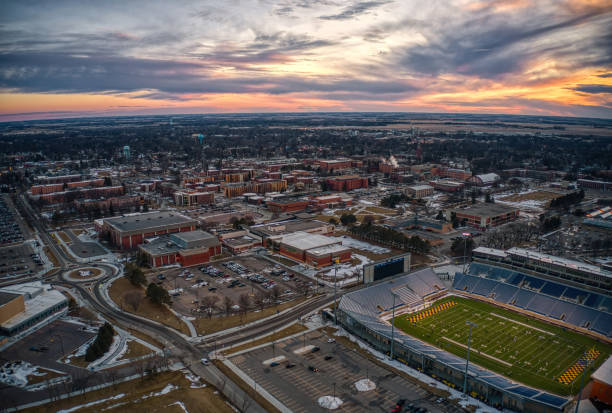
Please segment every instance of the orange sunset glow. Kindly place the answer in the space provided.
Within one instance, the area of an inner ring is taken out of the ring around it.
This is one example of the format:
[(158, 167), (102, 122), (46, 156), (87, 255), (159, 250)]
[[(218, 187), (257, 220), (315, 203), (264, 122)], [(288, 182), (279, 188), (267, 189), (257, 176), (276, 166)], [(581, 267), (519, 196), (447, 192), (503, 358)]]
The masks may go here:
[(311, 1), (286, 0), (282, 1), (173, 2), (143, 1), (76, 2), (59, 0), (51, 9), (43, 3), (3, 2), (0, 6), (2, 59), (0, 65), (0, 121), (29, 119), (132, 114), (345, 111), (392, 111), (502, 113), (599, 117), (612, 118), (612, 56), (609, 39), (612, 22), (612, 4), (601, 1), (496, 0), (486, 1)]

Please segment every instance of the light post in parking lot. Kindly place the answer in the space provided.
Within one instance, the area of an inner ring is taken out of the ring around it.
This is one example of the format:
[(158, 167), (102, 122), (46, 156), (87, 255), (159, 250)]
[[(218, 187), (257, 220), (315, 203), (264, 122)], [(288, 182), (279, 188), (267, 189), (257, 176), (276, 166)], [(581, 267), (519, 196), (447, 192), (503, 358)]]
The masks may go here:
[(55, 338), (56, 337), (59, 339), (62, 353), (61, 359), (63, 358), (65, 354), (64, 349), (63, 340), (59, 334), (54, 334), (56, 335), (51, 336)]
[(466, 321), (466, 324), (469, 325), (469, 331), (468, 340), (467, 351), (466, 364), (464, 380), (464, 393), (467, 399), (467, 380), (468, 374), (469, 356), (470, 352), (471, 338), (472, 328), (477, 326), (476, 324), (470, 321)]

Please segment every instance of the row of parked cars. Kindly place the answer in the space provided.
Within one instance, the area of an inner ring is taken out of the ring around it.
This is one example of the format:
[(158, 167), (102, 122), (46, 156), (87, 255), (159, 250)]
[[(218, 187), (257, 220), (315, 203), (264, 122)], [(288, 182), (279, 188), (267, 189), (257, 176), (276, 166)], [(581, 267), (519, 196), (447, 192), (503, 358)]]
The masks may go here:
[(238, 263), (231, 261), (226, 262), (222, 263), (223, 266), (240, 275), (242, 275), (248, 272), (248, 269), (242, 265)]
[(4, 199), (0, 197), (0, 245), (21, 242), (25, 239), (24, 238), (20, 228), (16, 220), (13, 212), (6, 203)]
[(395, 406), (391, 410), (392, 413), (426, 413), (428, 410), (425, 408), (416, 406), (412, 403), (406, 403), (406, 399), (399, 399)]

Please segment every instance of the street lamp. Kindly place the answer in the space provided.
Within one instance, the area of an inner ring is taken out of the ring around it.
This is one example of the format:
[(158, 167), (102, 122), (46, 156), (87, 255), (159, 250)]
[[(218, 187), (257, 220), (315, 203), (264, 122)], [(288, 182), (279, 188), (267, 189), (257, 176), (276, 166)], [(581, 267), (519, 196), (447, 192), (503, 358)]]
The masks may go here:
[(464, 241), (463, 261), (463, 272), (464, 274), (466, 270), (465, 269), (467, 258), (467, 240), (471, 235), (471, 233), (466, 232), (462, 233), (462, 234)]
[(467, 399), (467, 380), (468, 374), (469, 356), (470, 352), (471, 338), (472, 328), (477, 326), (476, 324), (470, 321), (466, 321), (466, 324), (469, 325), (469, 329), (468, 342), (467, 351), (466, 364), (464, 382), (464, 393)]

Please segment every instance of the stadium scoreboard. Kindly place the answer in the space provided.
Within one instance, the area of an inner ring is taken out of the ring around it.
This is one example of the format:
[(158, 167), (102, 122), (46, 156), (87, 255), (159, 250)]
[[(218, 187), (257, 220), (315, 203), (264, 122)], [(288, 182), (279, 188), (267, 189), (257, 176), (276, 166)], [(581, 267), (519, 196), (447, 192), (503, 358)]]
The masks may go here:
[(411, 271), (410, 270), (411, 253), (406, 253), (364, 265), (363, 270), (363, 282), (366, 284), (386, 278), (395, 275)]

